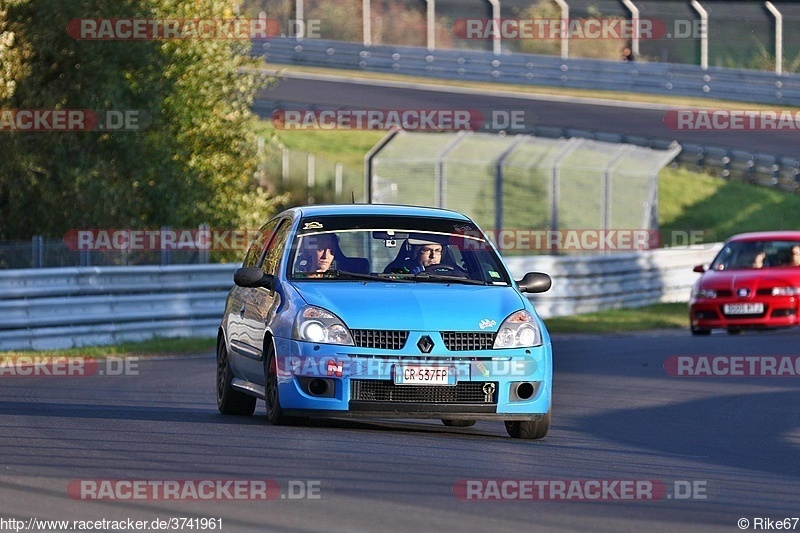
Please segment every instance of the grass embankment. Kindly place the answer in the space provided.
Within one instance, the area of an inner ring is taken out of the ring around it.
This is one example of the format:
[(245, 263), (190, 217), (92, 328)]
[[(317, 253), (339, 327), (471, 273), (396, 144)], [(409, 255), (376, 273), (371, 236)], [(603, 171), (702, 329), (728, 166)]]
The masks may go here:
[(622, 331), (638, 331), (658, 329), (686, 328), (688, 323), (687, 303), (661, 303), (633, 309), (617, 309), (566, 317), (558, 317), (546, 319), (545, 323), (550, 333), (610, 333)]

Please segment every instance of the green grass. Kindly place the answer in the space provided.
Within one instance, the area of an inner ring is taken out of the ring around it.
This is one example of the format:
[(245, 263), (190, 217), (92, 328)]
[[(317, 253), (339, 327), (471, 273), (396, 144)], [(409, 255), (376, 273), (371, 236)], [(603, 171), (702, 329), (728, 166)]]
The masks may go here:
[(686, 303), (662, 303), (631, 309), (616, 309), (584, 314), (575, 316), (550, 318), (545, 320), (546, 327), (550, 333), (609, 333), (623, 331), (638, 331), (654, 329), (665, 329), (684, 328), (688, 327), (688, 312)]
[(70, 357), (101, 358), (109, 356), (119, 357), (161, 355), (182, 355), (215, 352), (216, 339), (210, 338), (157, 338), (148, 341), (124, 343), (106, 346), (93, 346), (56, 350), (42, 350), (38, 351), (32, 350), (0, 351), (0, 360), (8, 358), (14, 358), (33, 355), (43, 357)]
[(659, 188), (659, 223), (663, 236), (673, 231), (700, 231), (704, 242), (719, 242), (737, 233), (800, 228), (800, 195), (760, 186), (726, 180), (705, 174), (692, 172), (684, 168), (665, 168), (660, 175)]
[(275, 139), (289, 149), (309, 153), (348, 166), (363, 168), (365, 154), (387, 133), (382, 131), (332, 130), (276, 130), (272, 124), (266, 121), (259, 121), (256, 133), (268, 139)]

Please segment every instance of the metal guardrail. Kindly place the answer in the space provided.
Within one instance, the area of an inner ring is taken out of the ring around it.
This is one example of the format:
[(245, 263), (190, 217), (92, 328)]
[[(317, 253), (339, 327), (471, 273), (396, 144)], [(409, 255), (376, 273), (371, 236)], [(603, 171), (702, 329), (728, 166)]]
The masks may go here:
[(546, 293), (529, 296), (542, 317), (566, 316), (613, 308), (635, 307), (660, 302), (688, 302), (691, 287), (699, 276), (691, 270), (693, 266), (711, 261), (723, 244), (718, 243), (695, 248), (667, 249), (579, 258), (564, 256), (511, 257), (505, 259), (515, 277), (519, 280), (527, 271), (541, 271), (549, 273), (553, 278), (553, 287)]
[(589, 59), (562, 59), (558, 57), (517, 53), (498, 56), (489, 51), (471, 50), (441, 50), (429, 51), (425, 48), (396, 46), (364, 46), (360, 43), (313, 39), (281, 39), (253, 40), (252, 54), (266, 57), (268, 62), (411, 75), (469, 81), (497, 82), (565, 88), (620, 91), (734, 100), (766, 104), (800, 105), (800, 75), (714, 67), (703, 69), (699, 66), (668, 63), (625, 62)]
[(219, 324), (228, 290), (233, 286), (232, 275), (238, 264), (122, 267), (92, 267), (10, 270), (0, 271), (0, 350), (19, 349), (53, 349), (144, 340), (157, 336), (172, 337), (213, 337)]
[[(232, 286), (232, 273), (239, 266), (234, 264), (125, 267), (97, 267), (12, 270), (0, 271), (0, 350), (23, 349), (55, 349), (143, 340), (155, 337), (214, 337), (222, 315), (227, 292)], [(717, 246), (700, 250), (660, 250), (582, 258), (545, 256), (506, 258), (517, 279), (529, 271), (545, 271), (553, 277), (554, 283), (550, 292), (532, 297), (541, 315), (545, 318), (617, 307), (630, 307), (661, 301), (687, 301), (692, 283), (698, 277), (690, 270), (693, 265), (709, 261), (718, 250)]]

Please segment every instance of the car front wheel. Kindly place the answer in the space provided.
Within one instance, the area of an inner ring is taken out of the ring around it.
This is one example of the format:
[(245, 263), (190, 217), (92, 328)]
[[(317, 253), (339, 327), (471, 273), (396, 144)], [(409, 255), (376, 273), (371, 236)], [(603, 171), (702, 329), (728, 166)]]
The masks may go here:
[(277, 369), (277, 359), (274, 346), (272, 342), (270, 342), (265, 355), (265, 399), (267, 418), (272, 425), (284, 425), (289, 423), (289, 419), (283, 413), (280, 403)]
[(512, 438), (531, 439), (540, 439), (546, 436), (549, 430), (551, 419), (551, 410), (550, 410), (539, 420), (517, 421), (505, 421), (505, 426), (508, 433)]
[(257, 399), (234, 389), (232, 385), (232, 381), (233, 377), (227, 351), (224, 340), (219, 339), (217, 349), (216, 394), (218, 409), (220, 413), (230, 415), (240, 415), (249, 416), (253, 414), (255, 409)]

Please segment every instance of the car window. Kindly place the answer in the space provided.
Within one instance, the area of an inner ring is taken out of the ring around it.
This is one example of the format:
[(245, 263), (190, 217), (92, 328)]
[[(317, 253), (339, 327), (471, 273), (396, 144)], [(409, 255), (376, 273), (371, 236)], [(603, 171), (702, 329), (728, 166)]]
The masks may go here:
[(407, 279), (419, 282), (437, 282), (443, 276), (484, 284), (509, 285), (511, 281), (499, 257), (479, 229), (464, 221), (421, 217), (334, 216), (317, 217), (302, 220), (292, 244), (292, 253), (288, 273), (294, 279), (316, 279), (326, 280), (351, 279), (346, 274), (368, 275), (385, 279)]
[(265, 224), (258, 232), (247, 252), (242, 265), (244, 267), (251, 267), (256, 266), (263, 252), (266, 245), (273, 233), (275, 228), (280, 220), (276, 219)]
[(765, 268), (798, 266), (799, 262), (794, 258), (794, 254), (800, 246), (800, 242), (796, 241), (733, 241), (726, 244), (711, 264), (711, 270), (761, 269)]
[(263, 260), (260, 266), (265, 273), (275, 275), (290, 232), (291, 224), (288, 219), (282, 219), (278, 227), (275, 231), (274, 238), (269, 243), (265, 252)]

